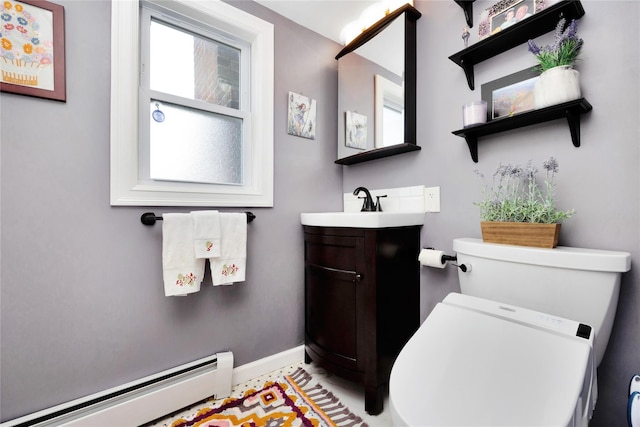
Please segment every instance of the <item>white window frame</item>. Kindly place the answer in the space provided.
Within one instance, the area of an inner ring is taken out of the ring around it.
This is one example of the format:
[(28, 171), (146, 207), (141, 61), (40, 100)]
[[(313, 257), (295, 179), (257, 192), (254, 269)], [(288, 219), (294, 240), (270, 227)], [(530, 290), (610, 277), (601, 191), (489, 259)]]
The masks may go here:
[(243, 186), (159, 181), (154, 181), (140, 175), (139, 160), (139, 128), (138, 97), (140, 60), (139, 43), (139, 2), (134, 0), (114, 0), (112, 4), (111, 39), (112, 46), (111, 65), (111, 205), (148, 206), (188, 206), (273, 207), (273, 140), (274, 36), (273, 25), (219, 0), (177, 0), (158, 2), (165, 7), (169, 4), (176, 13), (194, 17), (244, 39), (251, 44), (251, 134), (243, 136), (250, 139), (249, 144), (250, 174)]

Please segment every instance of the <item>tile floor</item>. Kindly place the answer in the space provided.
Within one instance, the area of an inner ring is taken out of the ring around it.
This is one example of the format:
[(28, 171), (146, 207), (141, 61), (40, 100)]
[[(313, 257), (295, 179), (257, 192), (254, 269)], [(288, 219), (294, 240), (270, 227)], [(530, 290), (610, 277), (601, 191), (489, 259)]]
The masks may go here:
[[(331, 374), (314, 364), (307, 364), (300, 362), (272, 372), (233, 387), (232, 397), (241, 397), (246, 390), (253, 388), (258, 389), (262, 387), (265, 381), (274, 380), (283, 375), (290, 374), (299, 367), (303, 367), (314, 379), (326, 389), (334, 393), (339, 400), (355, 414), (359, 416), (371, 427), (388, 427), (393, 426), (388, 408), (388, 396), (384, 401), (384, 409), (382, 413), (376, 416), (371, 416), (364, 411), (364, 390), (362, 386), (342, 379)], [(212, 406), (216, 401), (203, 401), (191, 407), (150, 423), (147, 427), (169, 427), (173, 421), (181, 417), (189, 417), (203, 407)]]

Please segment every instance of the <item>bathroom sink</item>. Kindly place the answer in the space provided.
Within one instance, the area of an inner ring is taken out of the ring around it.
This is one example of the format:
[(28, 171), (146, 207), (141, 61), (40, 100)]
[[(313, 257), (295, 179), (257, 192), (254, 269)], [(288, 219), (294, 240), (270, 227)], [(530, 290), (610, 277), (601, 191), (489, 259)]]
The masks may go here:
[(325, 212), (323, 213), (301, 213), (301, 221), (303, 225), (331, 227), (381, 228), (422, 225), (424, 224), (424, 218), (425, 214), (422, 212)]

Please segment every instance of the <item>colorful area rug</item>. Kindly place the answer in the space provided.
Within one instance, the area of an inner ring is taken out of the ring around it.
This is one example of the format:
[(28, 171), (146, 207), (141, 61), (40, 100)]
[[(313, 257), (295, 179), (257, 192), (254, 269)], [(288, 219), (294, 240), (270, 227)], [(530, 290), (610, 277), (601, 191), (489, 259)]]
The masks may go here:
[(227, 398), (215, 407), (202, 409), (191, 419), (178, 419), (172, 423), (170, 427), (196, 426), (219, 427), (241, 426), (246, 427), (294, 427), (298, 426), (313, 427), (368, 427), (361, 418), (352, 413), (331, 393), (318, 384), (311, 384), (312, 376), (300, 367), (293, 374), (284, 376), (274, 381), (267, 382), (261, 390), (248, 390), (242, 398)]

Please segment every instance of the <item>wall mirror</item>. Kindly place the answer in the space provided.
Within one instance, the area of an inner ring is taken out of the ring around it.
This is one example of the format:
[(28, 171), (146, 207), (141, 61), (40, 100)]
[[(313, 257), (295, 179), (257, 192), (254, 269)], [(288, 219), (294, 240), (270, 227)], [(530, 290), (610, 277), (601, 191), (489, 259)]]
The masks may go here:
[(338, 66), (338, 158), (335, 163), (349, 165), (407, 152), (420, 150), (416, 140), (416, 21), (422, 15), (412, 6), (407, 4), (388, 15), (363, 32), (336, 55)]

